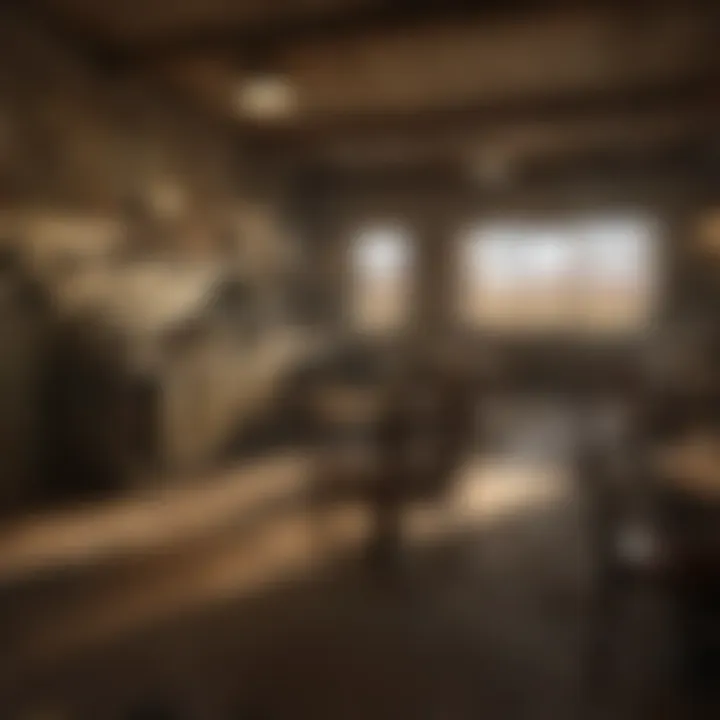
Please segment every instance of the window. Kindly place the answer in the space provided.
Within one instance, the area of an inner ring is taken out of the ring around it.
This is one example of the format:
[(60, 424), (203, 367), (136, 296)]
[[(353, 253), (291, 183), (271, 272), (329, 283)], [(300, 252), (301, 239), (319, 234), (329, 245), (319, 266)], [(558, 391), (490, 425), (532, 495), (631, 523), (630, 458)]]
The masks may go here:
[(636, 329), (648, 320), (653, 310), (656, 291), (657, 261), (656, 233), (653, 224), (643, 218), (620, 218), (611, 220), (597, 219), (551, 224), (498, 223), (472, 228), (461, 241), (458, 310), (462, 321), (505, 330), (603, 330), (616, 331)]
[(383, 332), (399, 330), (408, 322), (411, 308), (411, 279), (413, 256), (411, 241), (407, 233), (400, 228), (385, 226), (366, 229), (353, 238), (350, 250), (351, 270), (351, 321), (355, 328), (363, 332)]

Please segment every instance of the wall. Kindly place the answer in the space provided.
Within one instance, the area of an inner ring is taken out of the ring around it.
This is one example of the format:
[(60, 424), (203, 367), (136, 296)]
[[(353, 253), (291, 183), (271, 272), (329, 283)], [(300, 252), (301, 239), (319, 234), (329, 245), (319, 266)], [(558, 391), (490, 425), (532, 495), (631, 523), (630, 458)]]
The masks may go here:
[(455, 282), (455, 240), (466, 226), (480, 221), (511, 217), (550, 218), (566, 215), (590, 215), (607, 212), (629, 213), (644, 212), (657, 216), (663, 230), (661, 240), (667, 243), (665, 274), (666, 290), (662, 314), (672, 312), (672, 305), (677, 305), (681, 283), (682, 259), (689, 246), (689, 232), (698, 208), (699, 188), (684, 178), (674, 179), (649, 177), (644, 179), (622, 178), (615, 183), (579, 182), (572, 185), (560, 184), (556, 187), (510, 187), (492, 190), (456, 181), (426, 188), (410, 181), (400, 185), (372, 184), (344, 187), (339, 184), (327, 192), (324, 203), (319, 205), (312, 223), (306, 221), (311, 248), (315, 252), (317, 284), (323, 287), (329, 300), (327, 305), (335, 311), (330, 319), (340, 326), (347, 283), (344, 273), (346, 244), (356, 231), (365, 225), (388, 221), (410, 228), (415, 238), (420, 256), (418, 270), (420, 331), (442, 334), (455, 328), (452, 318)]
[[(211, 244), (236, 197), (240, 181), (237, 171), (238, 150), (231, 126), (194, 109), (190, 104), (155, 85), (151, 78), (103, 73), (23, 14), (22, 7), (0, 7), (0, 209), (16, 208), (77, 213), (117, 217), (135, 200), (149, 201), (167, 221), (164, 240), (186, 251)], [(160, 242), (160, 233), (151, 233), (142, 240)]]
[[(106, 304), (134, 330), (151, 330), (185, 312), (207, 280), (202, 261), (221, 252), (235, 256), (243, 269), (256, 278), (273, 276), (273, 269), (285, 263), (281, 230), (277, 227), (272, 183), (252, 185), (258, 160), (247, 162), (232, 123), (208, 115), (147, 77), (111, 74), (94, 66), (30, 19), (20, 7), (0, 3), (0, 242), (20, 243), (36, 274), (48, 271), (48, 284), (68, 302), (87, 303), (97, 309)], [(29, 334), (34, 328), (10, 306), (7, 332), (0, 339), (0, 385), (15, 389), (0, 416), (0, 447), (17, 449), (12, 457), (6, 452), (0, 489), (0, 511), (26, 501), (30, 484), (39, 480), (29, 464), (42, 433), (22, 421), (24, 410), (31, 407), (39, 414), (42, 406), (33, 394), (47, 373), (49, 351)], [(201, 358), (196, 369), (206, 383), (196, 389), (190, 373), (172, 372), (171, 401), (199, 391), (206, 434), (229, 422), (230, 402), (250, 394), (222, 363), (231, 364), (236, 374), (249, 375), (248, 367), (235, 362), (248, 354), (239, 346), (231, 353), (213, 348), (212, 364)], [(191, 423), (178, 443), (192, 448), (197, 416), (181, 417), (162, 418), (169, 432), (184, 419)], [(256, 364), (267, 374), (279, 366), (263, 356)], [(116, 254), (129, 254), (134, 263), (103, 262)], [(83, 266), (64, 273), (63, 255)], [(86, 423), (88, 431), (81, 439), (92, 446), (94, 425)], [(63, 303), (53, 303), (52, 325)], [(271, 385), (254, 380), (253, 391)], [(87, 392), (79, 400), (85, 411)], [(214, 265), (227, 266), (221, 257)], [(86, 333), (95, 338), (94, 326)]]

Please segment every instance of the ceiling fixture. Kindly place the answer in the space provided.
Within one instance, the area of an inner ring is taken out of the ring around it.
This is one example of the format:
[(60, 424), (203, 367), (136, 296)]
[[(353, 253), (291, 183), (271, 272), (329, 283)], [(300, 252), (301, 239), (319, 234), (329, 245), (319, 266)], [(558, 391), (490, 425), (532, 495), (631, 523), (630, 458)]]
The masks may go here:
[(246, 78), (237, 85), (233, 99), (236, 111), (245, 118), (263, 121), (281, 120), (293, 114), (297, 108), (297, 97), (295, 88), (288, 78), (273, 74), (258, 74)]
[(490, 188), (500, 188), (511, 184), (515, 178), (516, 165), (515, 158), (508, 148), (497, 145), (479, 148), (471, 155), (469, 166), (470, 173), (477, 183)]

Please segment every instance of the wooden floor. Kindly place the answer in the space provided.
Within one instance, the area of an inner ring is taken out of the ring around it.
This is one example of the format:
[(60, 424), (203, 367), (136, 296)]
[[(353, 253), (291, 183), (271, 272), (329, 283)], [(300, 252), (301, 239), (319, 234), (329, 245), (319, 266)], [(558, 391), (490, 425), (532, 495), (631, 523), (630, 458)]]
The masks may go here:
[[(596, 699), (586, 692), (597, 681), (584, 677), (588, 625), (588, 569), (579, 526), (580, 507), (571, 479), (557, 466), (470, 458), (450, 498), (406, 512), (406, 545), (398, 567), (382, 574), (371, 570), (362, 553), (371, 523), (365, 507), (348, 504), (324, 511), (322, 517), (302, 503), (279, 505), (247, 522), (249, 491), (238, 490), (248, 473), (225, 477), (202, 508), (192, 490), (104, 509), (106, 523), (83, 524), (79, 518), (37, 519), (0, 537), (0, 573), (4, 627), (0, 689), (1, 717), (122, 718), (139, 703), (154, 701), (176, 710), (178, 718), (414, 718), (592, 718), (588, 703), (604, 718), (635, 717), (654, 691), (659, 676), (657, 619), (644, 599), (629, 603), (617, 656), (628, 673), (618, 672)], [(297, 488), (304, 471), (302, 460), (285, 458), (281, 469), (276, 488)], [(50, 538), (70, 535), (74, 526), (81, 535), (55, 548)], [(167, 510), (174, 501), (193, 521), (179, 522), (177, 513)], [(121, 523), (143, 507), (142, 522)], [(249, 477), (266, 472), (258, 465)]]

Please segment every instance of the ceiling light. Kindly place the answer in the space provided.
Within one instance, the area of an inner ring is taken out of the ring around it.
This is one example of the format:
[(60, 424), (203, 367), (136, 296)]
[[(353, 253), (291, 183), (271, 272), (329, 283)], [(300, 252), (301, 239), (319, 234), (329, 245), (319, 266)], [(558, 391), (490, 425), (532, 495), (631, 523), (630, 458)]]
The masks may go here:
[(286, 78), (276, 75), (255, 75), (247, 78), (238, 85), (235, 92), (234, 102), (237, 112), (244, 117), (260, 120), (272, 120), (285, 118), (293, 113), (296, 109), (297, 103), (296, 92), (291, 82)]
[(507, 185), (512, 181), (513, 173), (513, 165), (511, 157), (508, 153), (489, 149), (479, 153), (473, 158), (471, 166), (471, 171), (474, 177), (481, 183), (487, 186), (493, 186), (497, 187)]

